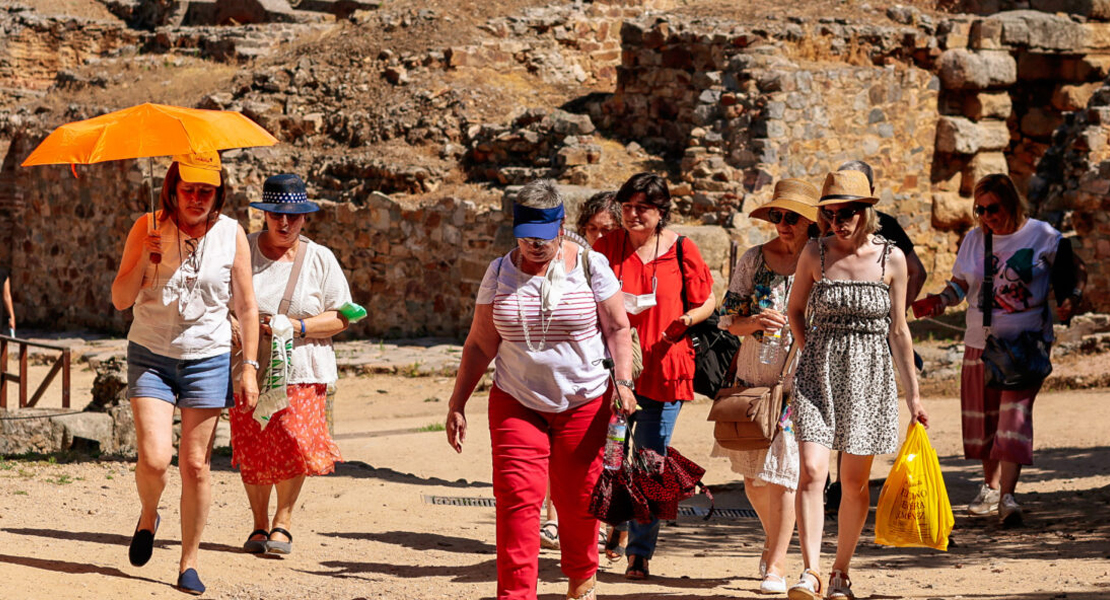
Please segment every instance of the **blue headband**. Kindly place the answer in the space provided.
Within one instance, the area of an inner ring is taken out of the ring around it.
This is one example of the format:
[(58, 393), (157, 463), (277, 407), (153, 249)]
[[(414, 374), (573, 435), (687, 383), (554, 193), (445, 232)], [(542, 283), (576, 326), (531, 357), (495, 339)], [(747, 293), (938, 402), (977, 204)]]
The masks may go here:
[(557, 237), (565, 214), (565, 210), (563, 205), (545, 209), (533, 208), (514, 203), (513, 210), (513, 235), (518, 238), (531, 237), (549, 240)]

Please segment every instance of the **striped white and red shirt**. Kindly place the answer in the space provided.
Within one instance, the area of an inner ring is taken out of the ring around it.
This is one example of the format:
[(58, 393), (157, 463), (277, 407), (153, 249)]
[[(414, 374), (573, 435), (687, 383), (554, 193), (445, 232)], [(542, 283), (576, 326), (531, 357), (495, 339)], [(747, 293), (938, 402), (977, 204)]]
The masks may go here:
[[(597, 304), (620, 292), (620, 285), (603, 255), (590, 251), (590, 265), (593, 287), (587, 284), (580, 257), (562, 284), (564, 292), (554, 311), (541, 311), (541, 284), (545, 279), (521, 272), (507, 255), (490, 262), (476, 299), (476, 304), (492, 304), (494, 324), (501, 338), (495, 365), (494, 380), (497, 386), (528, 407), (541, 412), (562, 412), (603, 395), (608, 385), (608, 372), (600, 363), (608, 354), (601, 332), (597, 314)], [(537, 351), (530, 350), (525, 335), (525, 326), (532, 345)]]

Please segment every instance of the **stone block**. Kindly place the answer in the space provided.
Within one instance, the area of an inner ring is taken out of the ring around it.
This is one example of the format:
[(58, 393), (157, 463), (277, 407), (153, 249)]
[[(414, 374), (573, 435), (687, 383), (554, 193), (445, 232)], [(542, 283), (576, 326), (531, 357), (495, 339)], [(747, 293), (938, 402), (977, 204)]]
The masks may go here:
[(1090, 35), (1084, 25), (1073, 21), (1068, 17), (1029, 10), (1019, 10), (1000, 13), (987, 18), (1000, 23), (1002, 28), (1001, 43), (1006, 46), (1053, 52), (1079, 52), (1086, 48)]
[(83, 412), (79, 413), (56, 417), (52, 419), (56, 426), (61, 429), (62, 448), (71, 448), (75, 445), (89, 447), (91, 443), (95, 443), (97, 449), (104, 451), (113, 451), (115, 446), (114, 425), (111, 414), (94, 412)]
[(983, 121), (979, 123), (975, 123), (965, 118), (959, 117), (943, 116), (938, 120), (936, 136), (936, 151), (953, 154), (975, 154), (982, 150), (1000, 150), (1009, 145), (1010, 137), (1009, 129), (1004, 121)]
[(932, 226), (941, 230), (950, 230), (969, 227), (973, 224), (972, 211), (973, 201), (958, 194), (949, 192), (933, 192), (932, 197)]
[(1081, 109), (1085, 107), (1093, 94), (1101, 85), (1100, 81), (1092, 83), (1076, 85), (1068, 84), (1059, 84), (1054, 91), (1051, 103), (1054, 108), (1060, 111), (1073, 111)]
[(1030, 9), (1048, 13), (1063, 13), (1079, 15), (1093, 20), (1102, 21), (1110, 20), (1110, 0), (1029, 0)]
[(1036, 138), (1042, 138), (1050, 136), (1054, 130), (1063, 123), (1063, 118), (1059, 112), (1049, 109), (1036, 107), (1029, 110), (1021, 119), (1021, 132), (1025, 135)]
[(971, 23), (967, 18), (953, 18), (942, 22), (938, 29), (938, 40), (944, 49), (966, 48), (969, 42)]
[(694, 226), (672, 225), (670, 228), (680, 235), (688, 237), (695, 243), (709, 268), (714, 271), (723, 271), (727, 265), (731, 247), (731, 239), (725, 229), (719, 226)]
[(1005, 119), (1009, 117), (1012, 111), (1012, 98), (1008, 92), (988, 93), (983, 92), (969, 95), (964, 98), (962, 111), (964, 115), (973, 120), (977, 121), (988, 118)]
[(1081, 81), (1103, 80), (1110, 75), (1110, 55), (1102, 54), (1089, 54), (1082, 57), (1079, 62), (1076, 72), (1076, 78)]
[(983, 19), (973, 23), (970, 30), (969, 43), (969, 47), (977, 50), (998, 50), (1006, 48), (1002, 42), (1002, 22), (991, 19)]
[(971, 196), (975, 183), (988, 174), (1010, 174), (1006, 155), (1001, 152), (983, 152), (974, 156), (968, 163), (962, 178), (961, 193), (967, 196)]
[(1017, 80), (1017, 65), (1013, 57), (1008, 52), (992, 51), (972, 52), (965, 49), (952, 49), (944, 52), (939, 59), (940, 76), (945, 88), (954, 90), (981, 89), (1010, 85)]

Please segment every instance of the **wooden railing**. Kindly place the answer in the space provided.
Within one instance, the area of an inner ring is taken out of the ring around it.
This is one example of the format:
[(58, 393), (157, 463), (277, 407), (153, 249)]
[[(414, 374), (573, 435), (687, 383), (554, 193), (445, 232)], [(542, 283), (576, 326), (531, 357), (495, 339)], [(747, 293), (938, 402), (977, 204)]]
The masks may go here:
[[(8, 387), (9, 382), (17, 383), (19, 391), (19, 408), (34, 407), (44, 394), (47, 388), (59, 371), (62, 371), (62, 408), (70, 408), (70, 376), (71, 356), (69, 348), (56, 345), (30, 341), (0, 334), (0, 409), (7, 409)], [(33, 347), (59, 351), (61, 355), (56, 358), (50, 370), (32, 395), (28, 398), (28, 347)], [(8, 344), (16, 344), (18, 348), (18, 372), (8, 373)]]

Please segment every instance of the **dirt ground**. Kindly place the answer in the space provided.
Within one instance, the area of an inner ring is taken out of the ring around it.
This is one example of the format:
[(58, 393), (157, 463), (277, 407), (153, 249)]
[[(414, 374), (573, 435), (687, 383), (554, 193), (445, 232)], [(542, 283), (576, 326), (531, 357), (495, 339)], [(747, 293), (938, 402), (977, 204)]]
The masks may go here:
[[(431, 505), (428, 496), (492, 499), (490, 455), (484, 395), (475, 396), (468, 408), (471, 430), (465, 453), (455, 455), (440, 428), (452, 379), (378, 376), (342, 379), (335, 412), (337, 440), (347, 461), (331, 476), (312, 479), (306, 485), (293, 522), (294, 553), (286, 558), (259, 558), (238, 550), (251, 528), (246, 499), (225, 449), (214, 458), (214, 500), (202, 547), (200, 572), (209, 589), (205, 597), (225, 599), (490, 598), (495, 590), (494, 512), (491, 507)], [(1106, 429), (1110, 390), (1045, 393), (1036, 403), (1036, 465), (1025, 472), (1019, 492), (1028, 517), (1024, 529), (1003, 530), (993, 521), (971, 519), (960, 512), (978, 488), (978, 468), (960, 457), (958, 399), (928, 397), (933, 426), (929, 434), (939, 454), (957, 516), (950, 552), (876, 547), (870, 522), (853, 569), (854, 588), (861, 598), (946, 598), (1095, 599), (1110, 593), (1110, 451)], [(0, 596), (6, 598), (97, 599), (182, 597), (172, 588), (179, 554), (179, 479), (173, 471), (160, 509), (163, 520), (152, 561), (143, 568), (130, 567), (125, 553), (138, 511), (130, 460), (57, 457), (46, 460), (11, 458), (0, 462)], [(677, 525), (664, 527), (649, 582), (633, 583), (622, 579), (623, 563), (601, 565), (599, 597), (641, 600), (652, 598), (715, 599), (756, 597), (760, 536), (756, 519), (680, 517)], [(741, 486), (724, 459), (709, 459), (711, 429), (705, 418), (710, 403), (699, 400), (684, 407), (673, 445), (706, 467), (718, 508), (748, 508)], [(540, 599), (562, 599), (565, 587), (556, 552), (544, 550), (540, 557)], [(876, 499), (894, 455), (877, 459), (871, 489)], [(835, 548), (835, 521), (826, 522), (825, 571)], [(92, 373), (79, 371), (74, 378), (76, 398), (85, 398)], [(802, 568), (796, 546), (787, 557), (790, 576)], [(698, 497), (687, 504), (706, 506)]]

